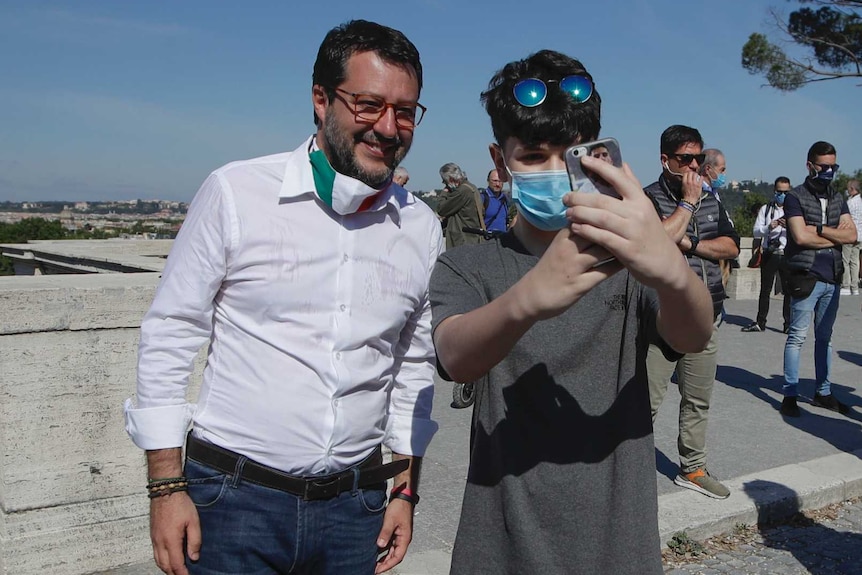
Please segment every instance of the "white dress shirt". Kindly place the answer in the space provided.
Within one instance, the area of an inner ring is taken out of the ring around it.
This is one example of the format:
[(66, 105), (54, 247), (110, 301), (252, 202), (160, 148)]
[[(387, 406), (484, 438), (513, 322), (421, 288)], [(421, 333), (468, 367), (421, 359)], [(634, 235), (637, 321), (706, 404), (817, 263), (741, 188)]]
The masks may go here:
[(862, 195), (856, 194), (848, 198), (847, 203), (849, 212), (857, 230), (857, 243), (862, 242)]
[[(126, 429), (137, 446), (149, 450), (182, 446), (191, 420), (196, 436), (293, 475), (316, 475), (339, 471), (362, 460), (381, 442), (399, 454), (422, 456), (438, 426), (431, 417), (435, 355), (430, 331), (429, 276), (443, 245), (440, 224), (431, 209), (395, 183), (379, 196), (370, 210), (341, 217), (317, 199), (309, 156), (310, 139), (295, 151), (228, 164), (212, 173), (198, 192), (170, 252), (155, 298), (142, 323), (137, 380), (137, 403), (126, 401)], [(186, 389), (197, 351), (208, 342), (209, 353), (197, 406), (186, 402)]]
[(783, 207), (778, 205), (774, 202), (769, 202), (761, 207), (758, 213), (753, 229), (753, 238), (762, 238), (762, 245), (764, 250), (775, 240), (779, 241), (779, 249), (783, 251), (786, 247), (786, 238), (787, 232), (785, 226), (777, 226), (770, 229), (769, 224), (774, 220), (784, 217), (784, 212)]

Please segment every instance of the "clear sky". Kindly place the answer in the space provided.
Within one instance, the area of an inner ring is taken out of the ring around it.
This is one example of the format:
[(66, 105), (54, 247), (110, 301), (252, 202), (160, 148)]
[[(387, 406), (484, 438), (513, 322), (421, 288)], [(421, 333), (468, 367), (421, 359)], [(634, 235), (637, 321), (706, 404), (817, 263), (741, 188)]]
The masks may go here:
[(862, 168), (862, 90), (853, 79), (823, 82), (786, 95), (766, 86), (740, 66), (740, 50), (751, 32), (766, 30), (770, 5), (789, 12), (797, 5), (783, 0), (609, 0), (602, 2), (503, 0), (298, 1), (229, 2), (225, 0), (69, 1), (0, 1), (0, 200), (190, 199), (208, 173), (228, 161), (295, 149), (314, 130), (310, 97), (312, 67), (321, 39), (330, 28), (354, 17), (374, 20), (402, 30), (419, 48), (425, 71), (425, 85), (420, 101), (430, 109), (403, 164), (411, 172), (410, 190), (439, 188), (438, 167), (451, 160), (461, 165), (474, 183), (482, 185), (491, 166), (487, 149), (492, 133), (478, 96), (494, 72), (507, 62), (544, 48), (557, 49), (583, 61), (594, 77), (603, 101), (603, 136), (617, 137), (625, 157), (645, 186), (659, 176), (659, 135), (665, 127), (678, 122), (699, 128), (708, 144), (726, 151), (729, 180), (789, 176), (795, 185), (804, 177), (806, 149), (817, 139), (835, 144), (844, 172)]

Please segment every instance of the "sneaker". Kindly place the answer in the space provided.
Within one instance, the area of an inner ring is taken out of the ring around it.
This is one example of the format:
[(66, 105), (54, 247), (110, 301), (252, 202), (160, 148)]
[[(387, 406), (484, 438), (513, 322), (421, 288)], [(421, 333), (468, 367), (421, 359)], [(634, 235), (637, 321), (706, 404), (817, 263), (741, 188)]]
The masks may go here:
[(840, 295), (852, 295), (850, 288), (842, 288), (840, 291)]
[(801, 413), (799, 408), (797, 404), (797, 396), (788, 396), (783, 399), (781, 406), (780, 411), (783, 416), (794, 417), (800, 417)]
[(758, 323), (754, 322), (749, 325), (742, 328), (741, 329), (742, 332), (765, 332), (765, 327), (758, 324)]
[(718, 499), (725, 499), (730, 495), (730, 490), (716, 479), (704, 468), (700, 468), (690, 473), (680, 474), (673, 480), (676, 485), (696, 491), (710, 497)]
[(812, 404), (813, 406), (825, 408), (842, 414), (846, 414), (850, 412), (850, 408), (835, 398), (834, 395), (821, 395), (816, 392)]

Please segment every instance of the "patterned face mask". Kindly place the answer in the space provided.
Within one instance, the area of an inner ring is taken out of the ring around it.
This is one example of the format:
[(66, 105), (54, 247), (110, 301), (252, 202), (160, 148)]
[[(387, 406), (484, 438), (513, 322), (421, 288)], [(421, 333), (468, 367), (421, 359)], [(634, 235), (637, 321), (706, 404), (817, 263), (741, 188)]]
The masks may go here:
[(389, 183), (380, 190), (371, 187), (356, 179), (339, 173), (334, 170), (322, 150), (317, 149), (309, 154), (309, 158), (312, 168), (316, 192), (321, 201), (322, 201), (340, 215), (346, 215), (366, 210), (371, 207), (379, 194), (388, 187)]

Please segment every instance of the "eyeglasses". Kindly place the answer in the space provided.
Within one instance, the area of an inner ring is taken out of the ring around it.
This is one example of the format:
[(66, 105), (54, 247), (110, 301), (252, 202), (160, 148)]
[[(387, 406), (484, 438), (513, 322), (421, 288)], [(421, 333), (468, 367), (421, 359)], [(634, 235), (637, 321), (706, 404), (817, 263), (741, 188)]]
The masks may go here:
[(691, 164), (692, 160), (696, 160), (698, 165), (702, 165), (705, 160), (706, 154), (703, 153), (699, 154), (678, 154), (674, 153), (669, 155), (673, 156), (679, 161), (681, 165), (687, 166)]
[(354, 93), (338, 88), (334, 88), (335, 91), (345, 94), (353, 98), (353, 102), (349, 102), (336, 94), (352, 111), (357, 122), (374, 124), (385, 114), (387, 109), (392, 108), (395, 116), (395, 123), (399, 128), (412, 130), (420, 123), (427, 108), (417, 102), (413, 104), (403, 103), (396, 104), (387, 102), (379, 96), (359, 93)]
[(578, 104), (586, 102), (593, 95), (594, 85), (591, 79), (582, 75), (571, 75), (558, 80), (543, 80), (536, 78), (529, 78), (521, 80), (514, 85), (513, 92), (516, 101), (524, 107), (535, 107), (541, 105), (546, 99), (548, 92), (548, 83), (558, 83), (561, 90), (567, 94)]
[(830, 169), (834, 172), (837, 172), (840, 166), (837, 164), (824, 164), (816, 163), (812, 162), (812, 165), (818, 166), (820, 169), (820, 171), (829, 171)]

